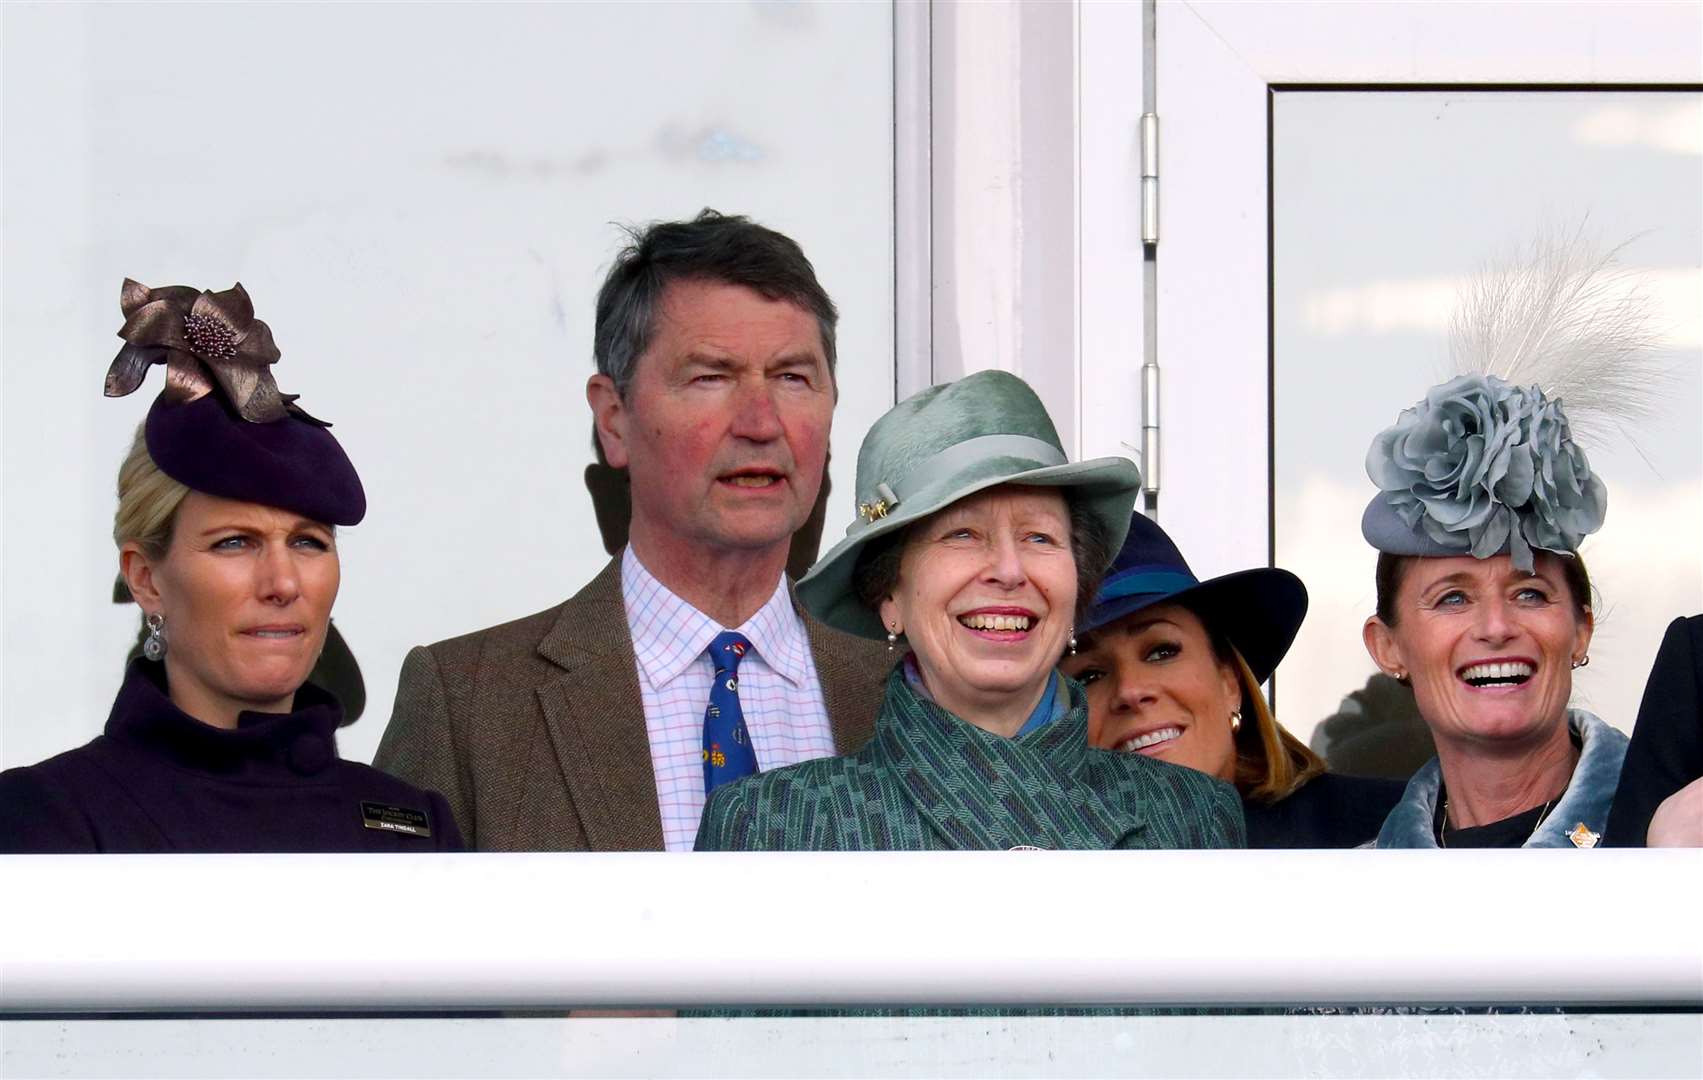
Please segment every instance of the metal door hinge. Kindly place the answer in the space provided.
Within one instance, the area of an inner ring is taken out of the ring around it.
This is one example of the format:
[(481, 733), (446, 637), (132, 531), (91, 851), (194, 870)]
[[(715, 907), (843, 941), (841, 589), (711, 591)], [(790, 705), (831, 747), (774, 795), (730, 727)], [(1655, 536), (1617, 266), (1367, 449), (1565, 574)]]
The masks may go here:
[(1141, 236), (1144, 244), (1155, 245), (1159, 242), (1159, 119), (1156, 113), (1149, 112), (1142, 115), (1140, 121), (1141, 168)]

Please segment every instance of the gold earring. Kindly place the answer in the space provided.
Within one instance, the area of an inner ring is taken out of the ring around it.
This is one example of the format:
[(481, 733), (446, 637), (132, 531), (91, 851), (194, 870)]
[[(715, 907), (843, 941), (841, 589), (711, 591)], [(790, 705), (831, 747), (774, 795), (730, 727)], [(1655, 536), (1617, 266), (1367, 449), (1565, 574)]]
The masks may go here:
[(1233, 734), (1238, 733), (1242, 725), (1242, 714), (1239, 708), (1232, 711), (1229, 718), (1232, 731)]

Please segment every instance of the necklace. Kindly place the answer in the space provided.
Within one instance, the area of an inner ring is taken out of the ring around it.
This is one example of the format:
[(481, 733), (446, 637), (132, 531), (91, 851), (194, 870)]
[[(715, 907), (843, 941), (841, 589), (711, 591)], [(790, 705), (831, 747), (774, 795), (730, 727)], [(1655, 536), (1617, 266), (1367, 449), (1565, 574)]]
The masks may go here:
[[(1446, 849), (1446, 833), (1448, 826), (1450, 805), (1449, 801), (1445, 795), (1441, 810), (1441, 818), (1438, 824), (1436, 834), (1439, 848)], [(1533, 833), (1542, 825), (1556, 801), (1556, 798), (1551, 798), (1544, 805), (1540, 814), (1532, 828)]]

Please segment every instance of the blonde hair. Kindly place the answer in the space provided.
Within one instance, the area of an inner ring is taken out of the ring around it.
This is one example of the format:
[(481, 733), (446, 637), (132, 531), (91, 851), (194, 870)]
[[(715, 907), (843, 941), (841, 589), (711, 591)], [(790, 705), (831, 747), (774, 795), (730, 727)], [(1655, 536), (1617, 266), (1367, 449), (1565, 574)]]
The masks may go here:
[(177, 511), (190, 489), (161, 471), (151, 457), (146, 446), (144, 426), (138, 425), (132, 444), (120, 468), (117, 487), (118, 505), (114, 518), (113, 539), (121, 549), (126, 543), (135, 542), (150, 559), (162, 559), (170, 545)]
[(1327, 763), (1277, 722), (1247, 662), (1233, 646), (1228, 651), (1241, 688), (1243, 723), (1233, 737), (1236, 750), (1235, 785), (1246, 799), (1267, 804), (1281, 801), (1315, 777), (1327, 771)]

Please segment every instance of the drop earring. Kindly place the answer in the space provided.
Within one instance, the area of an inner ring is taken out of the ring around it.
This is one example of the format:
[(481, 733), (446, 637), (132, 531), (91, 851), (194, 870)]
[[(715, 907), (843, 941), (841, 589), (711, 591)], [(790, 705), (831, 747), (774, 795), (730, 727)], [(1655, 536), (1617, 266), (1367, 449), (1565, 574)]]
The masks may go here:
[(889, 628), (886, 636), (887, 648), (887, 653), (892, 653), (896, 651), (896, 645), (898, 636), (896, 632)]
[(147, 660), (158, 662), (167, 654), (168, 645), (164, 630), (165, 621), (163, 615), (157, 612), (146, 615), (147, 634), (142, 647), (143, 655)]
[(1067, 651), (1068, 655), (1073, 656), (1077, 655), (1078, 649), (1078, 644), (1074, 627), (1071, 627), (1067, 647)]

